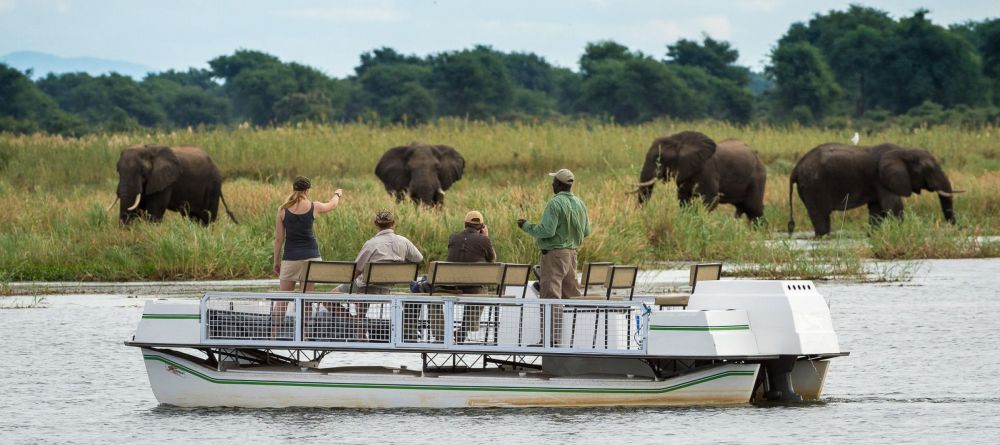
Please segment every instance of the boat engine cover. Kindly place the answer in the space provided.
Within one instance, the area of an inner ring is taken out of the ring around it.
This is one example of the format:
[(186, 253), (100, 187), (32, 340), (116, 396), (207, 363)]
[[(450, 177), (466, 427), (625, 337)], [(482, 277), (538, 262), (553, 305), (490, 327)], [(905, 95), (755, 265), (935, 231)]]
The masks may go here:
[(719, 280), (699, 282), (689, 301), (687, 310), (721, 310), (734, 309), (746, 311), (761, 354), (796, 355), (829, 354), (840, 353), (839, 341), (833, 327), (829, 305), (811, 281), (747, 280)]

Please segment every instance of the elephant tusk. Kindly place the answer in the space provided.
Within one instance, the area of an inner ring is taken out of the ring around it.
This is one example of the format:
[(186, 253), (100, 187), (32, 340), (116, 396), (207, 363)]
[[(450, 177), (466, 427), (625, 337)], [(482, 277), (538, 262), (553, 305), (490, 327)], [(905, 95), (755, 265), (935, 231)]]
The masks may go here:
[(446, 194), (446, 192), (442, 189), (439, 187), (438, 191), (442, 196)]
[(941, 196), (946, 197), (951, 197), (955, 194), (965, 193), (965, 190), (952, 190), (951, 192), (940, 191), (936, 192)]
[(636, 184), (636, 187), (646, 187), (654, 185), (657, 179), (655, 177), (647, 181), (639, 183)]
[(135, 210), (138, 206), (140, 202), (141, 198), (141, 193), (137, 194), (134, 202), (131, 207), (127, 208), (127, 211), (131, 211)]
[(113, 202), (107, 207), (106, 211), (110, 211), (115, 205), (119, 200), (120, 199), (116, 196)]

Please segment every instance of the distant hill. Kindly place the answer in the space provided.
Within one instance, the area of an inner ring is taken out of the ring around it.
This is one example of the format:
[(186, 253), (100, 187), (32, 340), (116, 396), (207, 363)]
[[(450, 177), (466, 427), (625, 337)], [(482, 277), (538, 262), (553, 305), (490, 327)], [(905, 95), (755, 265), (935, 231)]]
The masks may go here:
[(78, 57), (66, 58), (46, 53), (27, 51), (19, 51), (0, 56), (0, 62), (4, 63), (22, 71), (29, 69), (33, 70), (32, 77), (37, 79), (51, 73), (84, 72), (94, 75), (116, 72), (140, 80), (149, 72), (155, 69), (142, 65), (128, 62), (88, 57)]

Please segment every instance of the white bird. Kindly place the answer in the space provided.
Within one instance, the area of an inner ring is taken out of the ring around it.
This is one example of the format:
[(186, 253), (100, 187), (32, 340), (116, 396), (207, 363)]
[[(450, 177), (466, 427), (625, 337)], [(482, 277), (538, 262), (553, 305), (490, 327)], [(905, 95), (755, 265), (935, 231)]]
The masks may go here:
[(853, 145), (857, 145), (858, 144), (860, 140), (860, 136), (858, 132), (855, 132), (852, 138), (851, 137), (851, 141)]

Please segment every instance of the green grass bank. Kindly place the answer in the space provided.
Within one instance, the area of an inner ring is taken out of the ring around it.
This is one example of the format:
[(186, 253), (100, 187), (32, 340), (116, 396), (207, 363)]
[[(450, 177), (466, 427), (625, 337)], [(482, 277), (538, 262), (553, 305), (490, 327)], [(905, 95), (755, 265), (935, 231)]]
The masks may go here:
[[(765, 277), (863, 277), (865, 259), (968, 258), (1000, 255), (1000, 207), (1000, 129), (989, 127), (974, 130), (952, 127), (889, 130), (861, 136), (863, 145), (887, 142), (927, 148), (940, 160), (955, 186), (968, 191), (956, 198), (957, 226), (944, 223), (936, 198), (927, 193), (906, 199), (907, 218), (869, 230), (865, 208), (834, 214), (835, 236), (805, 248), (783, 233), (787, 220), (788, 174), (798, 157), (822, 142), (847, 141), (853, 133), (809, 128), (740, 127), (717, 122), (660, 122), (634, 126), (582, 122), (567, 124), (488, 123), (445, 120), (418, 127), (349, 124), (158, 133), (93, 135), (77, 138), (0, 134), (0, 266), (2, 281), (75, 280), (216, 279), (269, 277), (274, 212), (290, 188), (289, 178), (302, 173), (313, 178), (313, 197), (325, 200), (337, 186), (347, 192), (341, 208), (318, 219), (316, 229), (324, 259), (353, 259), (362, 243), (375, 232), (370, 219), (375, 208), (389, 207), (398, 213), (399, 232), (413, 240), (429, 260), (445, 258), (447, 235), (461, 227), (463, 214), (470, 209), (483, 210), (501, 261), (536, 262), (538, 256), (531, 239), (516, 229), (515, 220), (522, 215), (536, 221), (551, 191), (545, 173), (561, 167), (572, 168), (578, 177), (577, 193), (587, 202), (595, 231), (580, 251), (580, 261), (605, 260), (654, 267), (657, 261), (721, 260), (736, 265), (726, 272)], [(732, 218), (733, 208), (723, 205), (713, 212), (677, 206), (673, 186), (656, 186), (652, 203), (640, 209), (629, 193), (637, 179), (645, 151), (654, 137), (688, 129), (699, 130), (717, 139), (737, 137), (753, 145), (769, 168), (765, 224), (755, 228)], [(208, 150), (225, 177), (224, 194), (242, 223), (236, 226), (225, 218), (206, 229), (170, 213), (163, 223), (118, 227), (116, 211), (106, 212), (118, 181), (115, 166), (121, 148), (140, 143), (193, 144)], [(372, 172), (384, 150), (414, 140), (453, 145), (467, 158), (465, 176), (448, 193), (444, 209), (433, 211), (393, 202)], [(798, 230), (812, 230), (798, 197), (794, 201)]]

